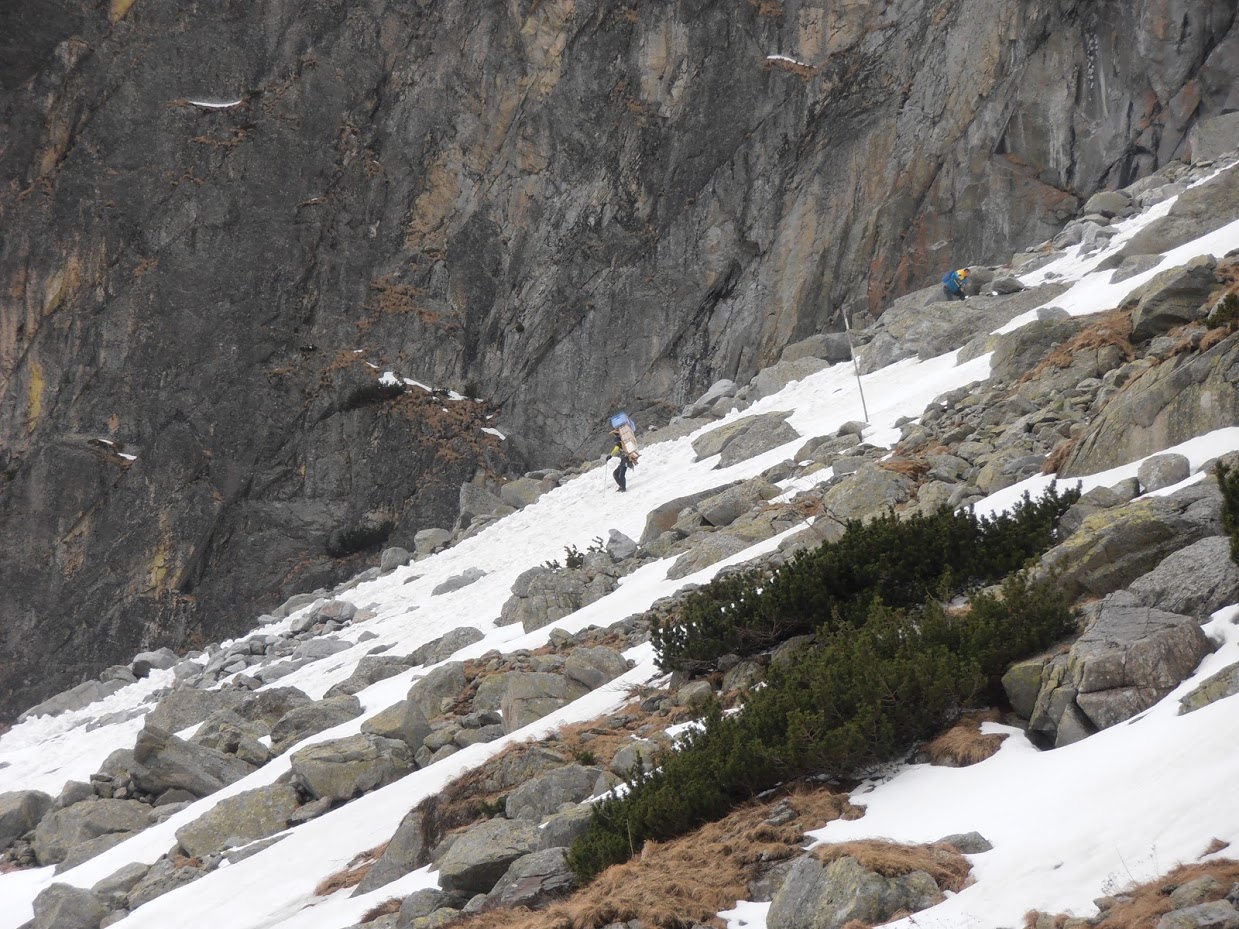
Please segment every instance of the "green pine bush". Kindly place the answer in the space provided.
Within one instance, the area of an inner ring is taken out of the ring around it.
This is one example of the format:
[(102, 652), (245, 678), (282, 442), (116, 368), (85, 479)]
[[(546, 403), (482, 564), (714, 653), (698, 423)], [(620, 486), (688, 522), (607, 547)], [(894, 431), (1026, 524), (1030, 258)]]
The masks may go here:
[(716, 580), (690, 595), (676, 614), (655, 624), (652, 633), (660, 668), (698, 672), (710, 668), (723, 654), (751, 655), (823, 625), (855, 627), (863, 623), (871, 602), (877, 597), (893, 607), (910, 607), (922, 602), (932, 591), (954, 596), (976, 586), (995, 583), (1050, 547), (1059, 518), (1080, 496), (1075, 488), (1060, 495), (1053, 486), (1035, 502), (1027, 496), (1009, 512), (991, 518), (947, 510), (900, 519), (891, 513), (867, 523), (849, 522), (843, 538), (798, 555), (771, 575), (756, 570)]
[(1239, 565), (1239, 470), (1230, 469), (1219, 461), (1216, 470), (1217, 478), (1223, 499), (1222, 506), (1222, 517), (1223, 527), (1230, 540), (1231, 560)]
[(799, 652), (783, 667), (772, 667), (764, 687), (755, 690), (741, 713), (725, 717), (715, 705), (707, 710), (701, 729), (689, 734), (679, 750), (660, 757), (655, 771), (639, 771), (630, 778), (626, 795), (598, 804), (586, 834), (572, 846), (567, 860), (581, 882), (639, 852), (647, 839), (671, 839), (727, 814), (734, 806), (785, 781), (811, 775), (847, 779), (878, 763), (895, 760), (954, 720), (964, 709), (1000, 700), (1000, 676), (1012, 662), (1049, 646), (1072, 630), (1072, 614), (1064, 597), (1051, 581), (1034, 584), (1018, 573), (1005, 581), (1000, 594), (976, 594), (967, 613), (951, 613), (932, 597), (913, 609), (891, 606), (878, 597), (869, 599), (863, 620), (855, 626), (826, 623), (819, 631), (819, 645)]

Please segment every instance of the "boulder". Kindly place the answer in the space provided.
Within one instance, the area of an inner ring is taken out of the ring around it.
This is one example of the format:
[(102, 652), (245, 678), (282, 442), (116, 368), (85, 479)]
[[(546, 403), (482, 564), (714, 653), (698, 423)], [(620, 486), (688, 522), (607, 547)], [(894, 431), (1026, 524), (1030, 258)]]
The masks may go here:
[(217, 690), (177, 689), (164, 696), (146, 718), (146, 725), (174, 733), (199, 723), (215, 712), (222, 709), (234, 709), (245, 700), (246, 695), (238, 691)]
[(98, 929), (106, 911), (102, 901), (93, 891), (57, 882), (47, 887), (36, 896), (33, 902), (34, 918), (30, 929)]
[(208, 717), (190, 739), (190, 743), (233, 755), (243, 761), (256, 767), (265, 764), (271, 756), (270, 750), (260, 739), (267, 734), (265, 725), (246, 721), (232, 710), (220, 710)]
[(1145, 493), (1163, 489), (1187, 479), (1191, 473), (1190, 461), (1185, 456), (1175, 453), (1153, 455), (1141, 463), (1137, 475), (1140, 486)]
[(500, 490), (500, 499), (507, 505), (519, 510), (534, 503), (545, 493), (557, 486), (557, 482), (552, 479), (535, 479), (527, 477), (523, 477), (503, 485)]
[(407, 694), (407, 699), (417, 706), (427, 719), (432, 719), (442, 714), (445, 702), (453, 702), (458, 699), (466, 684), (463, 662), (449, 662), (432, 669), (424, 676), (413, 682)]
[(505, 732), (511, 733), (538, 719), (563, 707), (589, 692), (589, 688), (560, 674), (541, 672), (526, 672), (514, 671), (505, 675), (506, 682), (500, 708), (503, 715)]
[(282, 718), (294, 709), (314, 703), (312, 699), (302, 691), (293, 687), (269, 687), (244, 696), (242, 700), (234, 709), (238, 716), (259, 726), (267, 733)]
[(577, 648), (565, 659), (563, 673), (569, 680), (577, 682), (590, 690), (594, 690), (624, 673), (629, 669), (629, 662), (616, 650), (602, 646)]
[(863, 868), (854, 858), (844, 856), (825, 866), (810, 854), (798, 859), (772, 901), (767, 917), (767, 929), (840, 929), (853, 920), (872, 925), (888, 921), (899, 911), (918, 912), (942, 901), (943, 895), (930, 875), (920, 870), (890, 879)]
[(681, 555), (667, 572), (666, 577), (673, 580), (684, 578), (700, 570), (739, 553), (750, 547), (753, 542), (728, 533), (712, 533), (699, 538), (692, 547)]
[(1205, 533), (1205, 527), (1184, 514), (1171, 498), (1154, 497), (1137, 499), (1127, 504), (1097, 511), (1086, 516), (1077, 531), (1045, 554), (1033, 572), (1036, 578), (1051, 578), (1071, 600), (1084, 595), (1102, 596), (1124, 587), (1152, 569), (1170, 554), (1200, 539)]
[(405, 699), (372, 716), (363, 723), (361, 728), (362, 732), (402, 741), (414, 752), (421, 747), (431, 729), (425, 715), (417, 704), (409, 700)]
[(509, 820), (528, 820), (538, 824), (546, 816), (556, 812), (565, 804), (578, 803), (592, 796), (602, 770), (596, 767), (573, 764), (546, 773), (528, 781), (513, 790), (506, 798), (505, 812)]
[(407, 671), (415, 665), (423, 662), (415, 660), (413, 656), (379, 655), (365, 655), (358, 663), (348, 678), (334, 685), (326, 691), (325, 696), (329, 698), (344, 695), (355, 695), (377, 682)]
[(274, 835), (287, 827), (289, 819), (300, 804), (297, 792), (289, 785), (277, 783), (242, 792), (222, 800), (197, 819), (176, 830), (177, 841), (188, 857), (205, 857), (223, 850)]
[(126, 686), (126, 682), (119, 680), (100, 681), (96, 680), (89, 680), (69, 690), (56, 695), (21, 713), (18, 717), (18, 722), (41, 716), (57, 716), (63, 713), (81, 709), (107, 697)]
[(1180, 715), (1200, 709), (1217, 701), (1239, 693), (1239, 662), (1236, 662), (1209, 677), (1189, 693), (1180, 699)]
[(1168, 214), (1144, 226), (1121, 248), (1121, 257), (1162, 254), (1216, 230), (1230, 222), (1239, 214), (1239, 171), (1228, 170), (1207, 182), (1180, 193)]
[(1230, 559), (1230, 543), (1227, 537), (1216, 536), (1203, 539), (1169, 555), (1150, 572), (1138, 578), (1129, 585), (1128, 590), (1144, 604), (1172, 613), (1191, 615), (1203, 619), (1218, 609), (1239, 601), (1239, 567)]
[(1087, 318), (1067, 318), (1036, 320), (1013, 331), (999, 335), (991, 360), (991, 374), (994, 379), (1007, 384), (1013, 384), (1034, 368), (1053, 347), (1068, 341), (1080, 332), (1087, 324)]
[(412, 752), (404, 742), (365, 733), (317, 744), (295, 751), (290, 759), (293, 783), (314, 798), (344, 801), (393, 782), (414, 770)]
[(272, 752), (278, 755), (308, 737), (330, 729), (354, 719), (362, 713), (361, 703), (355, 695), (342, 695), (317, 701), (294, 709), (278, 720), (271, 730)]
[(254, 766), (236, 757), (204, 746), (194, 745), (148, 723), (139, 733), (133, 749), (116, 751), (103, 763), (103, 773), (132, 780), (139, 791), (157, 796), (169, 790), (182, 789), (197, 797), (204, 797), (254, 771)]
[(461, 626), (432, 641), (425, 644), (414, 651), (409, 657), (410, 664), (429, 666), (446, 660), (458, 651), (483, 639), (484, 635), (480, 630), (472, 626)]
[(351, 621), (357, 613), (357, 606), (348, 600), (331, 599), (313, 608), (309, 613), (312, 625), (334, 621), (341, 624)]
[(1239, 112), (1231, 112), (1211, 118), (1198, 120), (1191, 130), (1188, 137), (1192, 164), (1217, 161), (1234, 153), (1239, 146)]
[(104, 835), (119, 833), (131, 834), (147, 828), (151, 821), (151, 807), (133, 800), (97, 799), (85, 801), (63, 809), (50, 812), (42, 818), (34, 832), (33, 848), (38, 862), (43, 866), (63, 862), (75, 847)]
[(383, 886), (407, 874), (428, 861), (429, 853), (426, 843), (426, 818), (428, 814), (419, 808), (414, 808), (404, 816), (382, 854), (363, 878), (353, 896), (364, 894)]
[(722, 379), (717, 381), (697, 400), (684, 408), (683, 415), (687, 418), (693, 418), (702, 416), (709, 412), (716, 402), (724, 398), (734, 396), (739, 388), (735, 382), (729, 379)]
[(575, 885), (575, 877), (566, 860), (566, 848), (560, 847), (533, 852), (514, 861), (488, 895), (483, 909), (503, 907), (537, 907), (548, 901), (567, 894)]
[(417, 557), (425, 557), (446, 547), (451, 543), (452, 535), (448, 530), (437, 528), (429, 528), (418, 531), (414, 537), (414, 544)]
[(1089, 198), (1082, 210), (1082, 214), (1097, 214), (1109, 218), (1121, 213), (1132, 206), (1132, 200), (1131, 195), (1124, 191), (1100, 191)]
[(140, 862), (132, 862), (121, 867), (89, 888), (104, 901), (118, 900), (122, 902), (127, 893), (150, 871), (150, 865)]
[(151, 670), (167, 670), (173, 668), (181, 659), (172, 649), (165, 647), (159, 649), (141, 652), (136, 655), (129, 666), (135, 675), (140, 678), (144, 678), (148, 676)]
[(504, 502), (498, 497), (479, 485), (471, 483), (466, 483), (461, 486), (459, 497), (459, 518), (458, 525), (467, 526), (474, 518), (493, 515), (496, 511), (505, 506)]
[(715, 527), (724, 527), (735, 521), (738, 517), (764, 502), (781, 494), (781, 490), (762, 478), (758, 477), (741, 483), (713, 496), (705, 498), (695, 505), (695, 509), (708, 524)]
[(1001, 682), (1013, 710), (1024, 719), (1032, 718), (1038, 695), (1041, 689), (1043, 673), (1047, 660), (1044, 656), (1018, 662), (1012, 665), (1002, 677)]
[(1202, 318), (1209, 312), (1205, 304), (1217, 284), (1215, 272), (1216, 260), (1211, 256), (1197, 256), (1184, 265), (1159, 273), (1140, 290), (1141, 295), (1132, 317), (1132, 342), (1145, 342), (1174, 328)]
[(35, 790), (22, 790), (0, 794), (0, 851), (8, 847), (16, 840), (36, 827), (52, 805), (52, 798), (44, 792)]
[(753, 421), (746, 429), (739, 433), (722, 449), (719, 462), (715, 468), (726, 468), (794, 441), (800, 438), (800, 433), (785, 422), (786, 413), (771, 413), (753, 417)]
[(540, 849), (570, 847), (572, 843), (585, 834), (593, 817), (593, 807), (589, 804), (580, 804), (549, 816), (540, 824)]
[(438, 860), (440, 885), (446, 890), (463, 892), (468, 894), (489, 893), (515, 860), (538, 850), (539, 840), (537, 824), (531, 822), (494, 819), (476, 824), (458, 837), (444, 856)]
[(659, 752), (663, 750), (663, 746), (656, 741), (649, 739), (636, 739), (627, 743), (614, 754), (609, 766), (609, 771), (621, 777), (628, 777), (639, 764), (647, 771), (652, 771), (656, 765)]
[(399, 547), (384, 548), (380, 555), (380, 571), (385, 573), (407, 564), (412, 560), (413, 554), (406, 549)]
[(147, 873), (129, 892), (126, 898), (126, 905), (129, 910), (134, 910), (152, 900), (205, 876), (206, 870), (180, 860), (174, 861), (168, 858), (164, 858), (151, 867)]
[(824, 500), (826, 508), (839, 520), (859, 519), (863, 520), (884, 514), (896, 505), (909, 499), (916, 483), (904, 475), (885, 469), (873, 464), (867, 463), (827, 491)]
[(640, 544), (647, 545), (665, 532), (669, 531), (673, 528), (682, 512), (701, 501), (717, 494), (735, 483), (715, 487), (668, 501), (656, 507), (648, 513)]
[[(445, 912), (457, 913), (462, 906), (469, 901), (468, 895), (460, 893), (445, 891), (436, 887), (420, 889), (407, 896), (400, 907), (396, 924), (397, 929), (434, 929), (447, 923), (437, 919), (438, 914)], [(372, 929), (374, 922), (357, 928), (359, 929)]]
[(299, 660), (305, 662), (320, 660), (348, 649), (352, 647), (352, 643), (334, 638), (328, 638), (316, 637), (298, 644), (291, 656), (294, 661)]
[(804, 358), (817, 358), (833, 363), (840, 363), (851, 359), (850, 341), (846, 332), (833, 332), (813, 335), (785, 347), (780, 356), (780, 361), (794, 361)]
[(436, 586), (432, 591), (432, 597), (455, 591), (475, 583), (488, 573), (484, 570), (476, 567), (472, 567), (459, 574), (451, 577)]
[(677, 690), (674, 700), (677, 705), (689, 707), (694, 707), (703, 705), (714, 696), (714, 689), (710, 682), (705, 680), (694, 680), (685, 684)]
[(749, 402), (754, 402), (777, 393), (791, 383), (797, 382), (830, 366), (831, 362), (808, 355), (799, 358), (783, 359), (777, 363), (761, 370), (751, 381), (746, 398)]
[(609, 531), (606, 547), (606, 553), (616, 562), (623, 561), (636, 555), (639, 547), (635, 541), (617, 530), (613, 529)]
[(1211, 644), (1193, 618), (1144, 607), (1128, 595), (1111, 595), (1101, 605), (1098, 618), (1073, 645), (1068, 655), (1068, 674), (1076, 694), (1076, 704), (1094, 726), (1106, 728), (1131, 718), (1156, 703), (1195, 671), (1201, 660), (1211, 652)]
[(1228, 900), (1224, 899), (1172, 910), (1160, 917), (1156, 925), (1156, 929), (1239, 929), (1239, 910)]

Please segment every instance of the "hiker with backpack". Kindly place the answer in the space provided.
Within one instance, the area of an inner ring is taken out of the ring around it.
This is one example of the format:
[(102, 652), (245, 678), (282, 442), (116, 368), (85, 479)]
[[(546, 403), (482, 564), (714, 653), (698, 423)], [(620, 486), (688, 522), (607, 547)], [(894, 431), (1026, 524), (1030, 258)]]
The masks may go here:
[(612, 475), (618, 487), (619, 492), (626, 492), (626, 473), (629, 467), (636, 467), (636, 457), (625, 450), (623, 439), (619, 429), (613, 429), (610, 434), (613, 446), (606, 458), (608, 460), (613, 457), (618, 458), (619, 462)]
[(946, 273), (942, 280), (944, 294), (949, 301), (962, 300), (966, 298), (964, 287), (970, 272), (968, 268), (962, 268)]

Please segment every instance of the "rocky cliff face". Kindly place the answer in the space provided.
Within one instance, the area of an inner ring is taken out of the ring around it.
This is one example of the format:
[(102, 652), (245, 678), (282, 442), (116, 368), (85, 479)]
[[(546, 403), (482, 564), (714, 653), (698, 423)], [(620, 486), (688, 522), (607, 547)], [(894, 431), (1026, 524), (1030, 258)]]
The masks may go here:
[(3, 714), (141, 646), (228, 633), (234, 608), (349, 575), (366, 552), (453, 517), (460, 481), (506, 464), (481, 429), (487, 409), (381, 390), (363, 361), (493, 400), (525, 452), (552, 459), (590, 449), (600, 415), (619, 403), (655, 419), (719, 376), (751, 375), (792, 338), (837, 326), (838, 310), (870, 311), (954, 263), (983, 260), (1050, 236), (1094, 189), (1122, 184), (1181, 153), (1194, 120), (1228, 110), (1239, 57), (1234, 5), (1224, 0), (1155, 0), (1149, 3), (754, 0), (738, 4), (509, 0), (224, 3), (175, 7), (138, 0), (62, 0), (45, 16), (33, 2), (10, 6), (0, 93), (0, 487), (0, 612), (5, 630)]

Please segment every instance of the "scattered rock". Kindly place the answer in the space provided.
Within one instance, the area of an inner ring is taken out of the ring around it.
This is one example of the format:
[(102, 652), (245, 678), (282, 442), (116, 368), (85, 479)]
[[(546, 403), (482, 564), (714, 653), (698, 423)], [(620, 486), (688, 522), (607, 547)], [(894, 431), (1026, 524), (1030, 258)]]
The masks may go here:
[(1191, 615), (1203, 619), (1222, 607), (1239, 601), (1239, 567), (1230, 559), (1230, 543), (1227, 537), (1215, 536), (1200, 540), (1169, 555), (1151, 571), (1132, 582), (1127, 589), (1143, 603), (1171, 613)]
[(1224, 698), (1239, 694), (1239, 662), (1236, 662), (1209, 677), (1188, 694), (1181, 698), (1179, 711), (1180, 715), (1192, 712)]
[(34, 917), (31, 929), (98, 929), (106, 911), (100, 898), (93, 891), (58, 883), (49, 886), (39, 893), (33, 901)]
[(362, 732), (402, 741), (414, 752), (421, 747), (426, 736), (430, 734), (431, 729), (425, 715), (417, 704), (409, 700), (405, 699), (372, 716), (363, 723), (361, 728)]
[(8, 847), (17, 839), (37, 826), (39, 822), (47, 813), (52, 804), (52, 798), (44, 792), (35, 790), (23, 790), (0, 794), (0, 850)]
[(1211, 256), (1198, 256), (1182, 266), (1159, 273), (1141, 289), (1141, 296), (1132, 316), (1132, 341), (1137, 343), (1146, 341), (1169, 330), (1201, 318), (1208, 312), (1205, 303), (1217, 285), (1215, 270), (1216, 260)]
[(393, 782), (414, 770), (412, 752), (404, 742), (367, 734), (358, 735), (316, 744), (293, 753), (290, 763), (294, 784), (314, 798), (344, 801)]
[(537, 824), (529, 822), (492, 819), (477, 824), (458, 836), (444, 856), (438, 861), (441, 886), (446, 890), (471, 894), (489, 893), (515, 860), (538, 850), (539, 841)]
[(575, 885), (574, 874), (566, 862), (566, 848), (552, 848), (528, 854), (514, 861), (488, 895), (484, 908), (509, 907), (536, 907), (550, 900), (567, 894)]
[(444, 581), (435, 587), (432, 591), (432, 596), (436, 596), (461, 589), (474, 583), (486, 575), (486, 571), (472, 566), (463, 572)]
[(887, 921), (900, 911), (918, 912), (942, 901), (943, 896), (931, 876), (921, 870), (891, 879), (865, 869), (850, 857), (841, 857), (825, 866), (811, 855), (798, 858), (778, 892), (774, 895), (767, 918), (768, 929), (840, 929), (853, 920), (872, 925)]
[(505, 731), (511, 733), (568, 704), (589, 692), (589, 688), (562, 675), (542, 672), (524, 672), (514, 671), (505, 675), (506, 683), (501, 703)]
[(1137, 475), (1141, 488), (1146, 492), (1156, 491), (1173, 485), (1187, 479), (1191, 473), (1190, 461), (1185, 456), (1175, 453), (1154, 455), (1142, 462)]
[(104, 835), (116, 833), (129, 834), (143, 830), (150, 824), (151, 807), (133, 800), (97, 799), (85, 801), (63, 809), (50, 812), (42, 818), (34, 832), (33, 848), (39, 863), (44, 866), (63, 862), (75, 847)]
[(300, 804), (297, 792), (289, 785), (273, 784), (240, 793), (222, 800), (197, 819), (176, 830), (177, 841), (188, 857), (205, 857), (229, 848), (274, 835), (286, 828), (290, 817)]
[(602, 769), (573, 764), (546, 773), (530, 780), (516, 788), (507, 796), (505, 809), (507, 817), (512, 820), (527, 820), (538, 823), (546, 816), (556, 812), (566, 803), (578, 803), (591, 797)]
[(278, 720), (271, 730), (272, 752), (277, 755), (308, 737), (338, 726), (362, 714), (361, 704), (356, 696), (342, 695), (321, 700), (296, 708)]
[(433, 719), (441, 714), (446, 701), (454, 702), (465, 688), (466, 681), (463, 662), (449, 662), (433, 669), (424, 676), (413, 683), (407, 695), (407, 699), (417, 706), (427, 719)]

